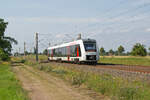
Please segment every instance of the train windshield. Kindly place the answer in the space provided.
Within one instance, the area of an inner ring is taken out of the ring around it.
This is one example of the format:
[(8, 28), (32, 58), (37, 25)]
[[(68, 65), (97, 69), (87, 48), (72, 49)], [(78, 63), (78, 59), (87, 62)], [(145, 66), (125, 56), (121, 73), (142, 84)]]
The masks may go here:
[(85, 50), (88, 51), (96, 51), (96, 43), (84, 43)]

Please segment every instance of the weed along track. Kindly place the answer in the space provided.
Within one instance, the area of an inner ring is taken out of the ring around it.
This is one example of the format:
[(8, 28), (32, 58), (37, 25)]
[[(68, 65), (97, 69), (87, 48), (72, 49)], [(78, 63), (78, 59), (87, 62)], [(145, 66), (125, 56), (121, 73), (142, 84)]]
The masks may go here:
[(136, 66), (132, 66), (118, 65), (103, 65), (105, 66), (101, 65), (98, 65), (95, 67), (100, 68), (105, 68), (114, 69), (127, 71), (132, 72), (137, 72), (145, 74), (143, 73), (147, 74), (150, 74), (150, 67)]
[(110, 74), (114, 76), (120, 76), (124, 78), (134, 79), (138, 77), (139, 79), (146, 80), (150, 80), (150, 67), (137, 66), (133, 66), (117, 65), (95, 65), (97, 66), (93, 65), (80, 65), (76, 64), (64, 63), (51, 62), (49, 63), (45, 63), (43, 64), (47, 65), (45, 64), (54, 66), (58, 67), (56, 66), (61, 66), (69, 68), (74, 68), (78, 70), (82, 70), (86, 72), (92, 72), (100, 74), (104, 74), (106, 73)]
[[(131, 72), (135, 72), (143, 74), (150, 74), (150, 67), (144, 66), (134, 66), (120, 65), (114, 65), (116, 64), (112, 65), (114, 64), (111, 65), (107, 64), (109, 65), (105, 64), (106, 65), (100, 64), (95, 65), (97, 66), (93, 65), (89, 65), (81, 64), (83, 65), (73, 64), (67, 63), (63, 63), (60, 65), (69, 66), (80, 67), (84, 67), (99, 68), (111, 69), (118, 70), (127, 71)], [(58, 63), (55, 62), (50, 62), (56, 64)]]
[(40, 71), (31, 67), (25, 65), (21, 65), (19, 66), (13, 67), (13, 69), (16, 74), (18, 78), (21, 82), (23, 86), (23, 88), (29, 92), (29, 96), (31, 99), (32, 100), (95, 100), (93, 99), (81, 91), (77, 91), (75, 88), (70, 85), (69, 85), (62, 80), (56, 77), (52, 76), (49, 74), (42, 71)]

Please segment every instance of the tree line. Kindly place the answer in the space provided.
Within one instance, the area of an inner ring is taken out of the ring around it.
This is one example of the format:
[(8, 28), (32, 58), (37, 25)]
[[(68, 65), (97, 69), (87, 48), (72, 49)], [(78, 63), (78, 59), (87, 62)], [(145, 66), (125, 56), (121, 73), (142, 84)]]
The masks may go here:
[(7, 29), (8, 22), (5, 22), (3, 18), (2, 20), (0, 17), (0, 60), (7, 61), (5, 60), (10, 60), (11, 53), (12, 47), (13, 42), (15, 44), (17, 44), (17, 42), (14, 38), (6, 36), (5, 33), (6, 27)]
[(150, 55), (150, 46), (148, 50), (145, 48), (145, 46), (139, 43), (136, 43), (133, 47), (131, 51), (129, 52), (125, 52), (125, 49), (121, 44), (115, 52), (113, 49), (108, 50), (110, 51), (105, 51), (104, 47), (101, 47), (100, 50), (100, 55), (103, 56), (114, 56), (112, 55), (119, 56), (130, 56), (128, 55), (135, 56), (145, 56)]

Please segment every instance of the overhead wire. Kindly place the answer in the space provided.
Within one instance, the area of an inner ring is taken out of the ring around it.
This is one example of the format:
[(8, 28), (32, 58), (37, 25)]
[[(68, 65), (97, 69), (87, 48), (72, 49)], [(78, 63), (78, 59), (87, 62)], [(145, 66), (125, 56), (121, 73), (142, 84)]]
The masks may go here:
[[(114, 16), (109, 17), (108, 16), (109, 20), (115, 18), (115, 17), (119, 17), (125, 14), (126, 14), (130, 13), (130, 11), (135, 11), (133, 10), (141, 9), (147, 7), (149, 7), (150, 5), (150, 3), (146, 4), (144, 4), (139, 6), (132, 9), (128, 9), (127, 11), (123, 12), (120, 13)], [(80, 29), (80, 30), (86, 28), (86, 27), (90, 27), (91, 26), (92, 27), (99, 24), (99, 23), (95, 23), (93, 24), (89, 24), (86, 26)], [(100, 24), (102, 26), (103, 26), (107, 23), (102, 23), (104, 24)], [(112, 22), (115, 23), (117, 22)], [(131, 17), (132, 17), (132, 16), (131, 15)], [(128, 12), (128, 13), (127, 13), (127, 12)]]

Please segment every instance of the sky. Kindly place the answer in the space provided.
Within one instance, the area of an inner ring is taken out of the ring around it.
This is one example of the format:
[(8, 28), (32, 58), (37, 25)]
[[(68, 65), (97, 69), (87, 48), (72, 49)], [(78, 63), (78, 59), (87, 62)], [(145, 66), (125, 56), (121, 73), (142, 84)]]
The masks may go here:
[(144, 44), (146, 48), (150, 47), (150, 0), (1, 0), (0, 7), (0, 18), (2, 18), (9, 23), (7, 29), (5, 33), (8, 36), (14, 37), (18, 41), (18, 45), (13, 45), (13, 52), (19, 51), (19, 47), (22, 53), (23, 51), (23, 45), (26, 41), (26, 49), (32, 52), (35, 45), (35, 32), (39, 33), (39, 47), (40, 51), (48, 47), (49, 43), (52, 45), (59, 44), (65, 42), (71, 41), (76, 39), (78, 34), (81, 32), (82, 38), (89, 38), (96, 39), (99, 47), (104, 47), (107, 52), (110, 49), (117, 50), (119, 45), (123, 45), (126, 51), (130, 51), (135, 43), (139, 43)]

